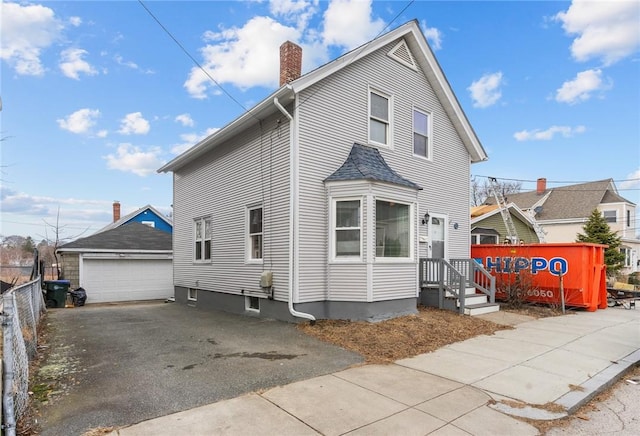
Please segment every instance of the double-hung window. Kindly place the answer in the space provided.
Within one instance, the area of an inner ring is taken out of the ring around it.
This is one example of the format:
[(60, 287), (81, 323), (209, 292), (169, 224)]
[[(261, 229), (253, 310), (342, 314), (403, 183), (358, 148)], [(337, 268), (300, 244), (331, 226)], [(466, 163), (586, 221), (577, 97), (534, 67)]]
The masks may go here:
[(408, 258), (412, 257), (412, 247), (411, 205), (390, 201), (376, 200), (376, 258)]
[(199, 218), (194, 221), (194, 260), (197, 262), (203, 262), (211, 259), (211, 218)]
[(248, 221), (247, 225), (248, 233), (247, 237), (248, 259), (250, 261), (261, 261), (263, 258), (263, 210), (262, 206), (248, 208)]
[(334, 258), (360, 258), (361, 254), (361, 200), (345, 200), (335, 201), (334, 206)]
[(370, 90), (369, 95), (369, 141), (373, 143), (387, 146), (391, 146), (391, 117), (392, 109), (390, 96), (378, 91)]
[(606, 210), (604, 211), (603, 212), (603, 216), (606, 222), (609, 223), (616, 223), (617, 221), (617, 214), (616, 210)]
[(414, 108), (413, 113), (413, 151), (414, 155), (430, 159), (431, 157), (431, 137), (430, 133), (431, 129), (431, 118), (429, 114)]

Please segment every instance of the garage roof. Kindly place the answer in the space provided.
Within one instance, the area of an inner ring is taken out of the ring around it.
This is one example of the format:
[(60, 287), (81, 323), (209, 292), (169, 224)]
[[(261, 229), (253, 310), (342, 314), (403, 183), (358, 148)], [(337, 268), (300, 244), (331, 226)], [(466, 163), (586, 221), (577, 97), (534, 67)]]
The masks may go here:
[(58, 248), (57, 252), (64, 252), (111, 251), (115, 252), (120, 251), (172, 251), (172, 235), (166, 232), (159, 230), (138, 222), (132, 222), (113, 229), (102, 232), (65, 244)]

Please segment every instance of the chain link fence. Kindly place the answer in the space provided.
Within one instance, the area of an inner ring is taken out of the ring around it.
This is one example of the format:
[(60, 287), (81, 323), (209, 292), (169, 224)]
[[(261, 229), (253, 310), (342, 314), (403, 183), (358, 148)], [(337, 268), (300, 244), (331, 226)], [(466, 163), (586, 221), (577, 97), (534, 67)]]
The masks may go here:
[(37, 354), (37, 329), (41, 316), (46, 310), (41, 284), (40, 277), (29, 282), (13, 288), (2, 295), (2, 304), (0, 312), (2, 316), (2, 357), (3, 363), (2, 400), (3, 433), (8, 436), (15, 435), (17, 421), (27, 409), (28, 403), (29, 363)]

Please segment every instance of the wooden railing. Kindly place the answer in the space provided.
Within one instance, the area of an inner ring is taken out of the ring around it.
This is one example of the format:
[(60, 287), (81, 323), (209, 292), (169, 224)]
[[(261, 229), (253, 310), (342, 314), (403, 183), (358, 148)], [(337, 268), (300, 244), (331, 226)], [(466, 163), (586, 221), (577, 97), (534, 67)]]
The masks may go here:
[(474, 288), (488, 296), (490, 302), (495, 304), (495, 278), (481, 265), (473, 259), (451, 259), (448, 261), (444, 259), (420, 258), (419, 281), (421, 288), (438, 288), (439, 308), (444, 308), (444, 297), (447, 292), (459, 300), (459, 311), (462, 315), (465, 310), (465, 304), (466, 288)]

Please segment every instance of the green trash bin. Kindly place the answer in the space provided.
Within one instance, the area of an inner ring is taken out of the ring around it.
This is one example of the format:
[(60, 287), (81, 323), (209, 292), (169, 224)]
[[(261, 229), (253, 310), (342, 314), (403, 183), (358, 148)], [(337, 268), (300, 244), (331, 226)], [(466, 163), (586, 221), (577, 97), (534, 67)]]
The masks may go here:
[(70, 280), (51, 280), (49, 281), (44, 281), (44, 287), (46, 291), (45, 301), (48, 308), (64, 308), (66, 304), (67, 293), (70, 287)]

